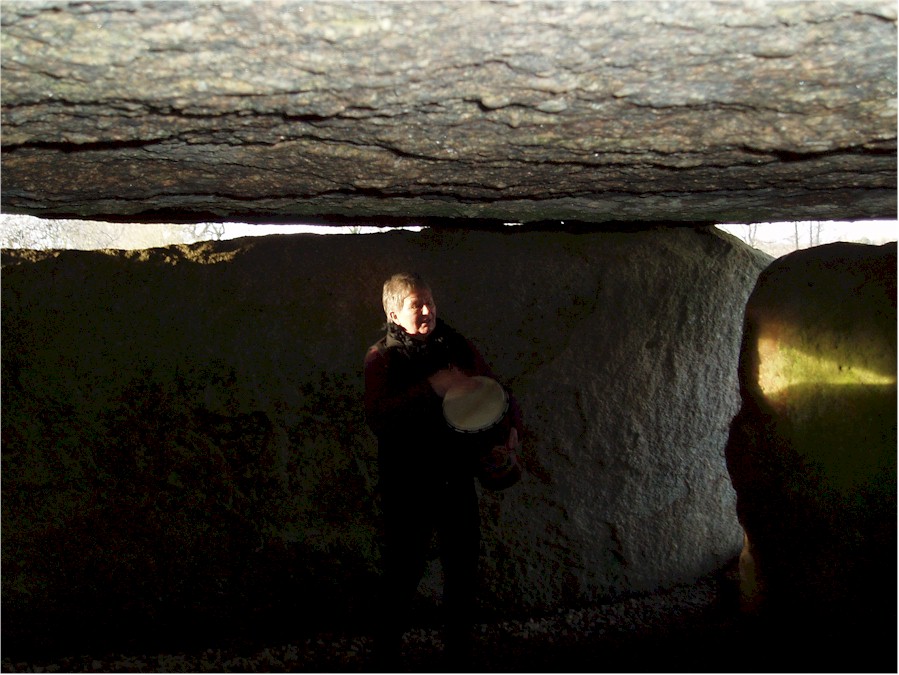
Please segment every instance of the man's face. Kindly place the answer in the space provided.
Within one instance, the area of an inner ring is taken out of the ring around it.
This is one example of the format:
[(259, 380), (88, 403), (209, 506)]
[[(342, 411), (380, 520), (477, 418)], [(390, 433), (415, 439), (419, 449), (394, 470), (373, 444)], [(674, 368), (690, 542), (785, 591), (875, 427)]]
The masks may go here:
[(437, 309), (431, 292), (425, 289), (415, 289), (404, 299), (402, 307), (398, 312), (391, 312), (390, 319), (408, 333), (414, 336), (424, 338), (428, 336), (436, 328)]

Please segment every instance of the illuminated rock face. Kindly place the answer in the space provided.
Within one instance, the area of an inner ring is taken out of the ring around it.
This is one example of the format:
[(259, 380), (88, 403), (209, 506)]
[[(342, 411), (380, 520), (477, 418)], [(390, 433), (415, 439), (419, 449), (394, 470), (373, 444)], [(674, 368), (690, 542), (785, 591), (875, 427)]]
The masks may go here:
[(757, 589), (762, 608), (844, 628), (859, 621), (870, 631), (866, 618), (886, 610), (886, 635), (895, 640), (896, 486), (896, 245), (874, 246), (838, 243), (793, 253), (774, 262), (760, 277), (748, 303), (740, 367), (742, 409), (733, 424), (727, 450), (728, 464), (738, 496), (738, 512), (749, 538), (761, 586)]
[[(518, 399), (525, 417), (524, 478), (508, 492), (483, 494), (483, 605), (498, 612), (551, 611), (633, 593), (649, 593), (721, 568), (738, 554), (743, 539), (724, 456), (728, 425), (739, 407), (736, 376), (743, 306), (757, 277), (771, 259), (714, 230), (670, 229), (587, 234), (432, 231), (350, 236), (295, 235), (128, 252), (5, 253), (3, 273), (3, 637), (41, 638), (50, 620), (91, 627), (93, 639), (147, 620), (156, 631), (193, 616), (192, 631), (251, 629), (257, 619), (283, 610), (301, 626), (356, 615), (371, 599), (380, 564), (377, 530), (375, 441), (362, 415), (362, 362), (366, 348), (382, 335), (381, 284), (400, 267), (418, 269), (433, 284), (441, 316), (476, 342)], [(440, 589), (439, 566), (428, 570), (419, 601), (432, 605)]]

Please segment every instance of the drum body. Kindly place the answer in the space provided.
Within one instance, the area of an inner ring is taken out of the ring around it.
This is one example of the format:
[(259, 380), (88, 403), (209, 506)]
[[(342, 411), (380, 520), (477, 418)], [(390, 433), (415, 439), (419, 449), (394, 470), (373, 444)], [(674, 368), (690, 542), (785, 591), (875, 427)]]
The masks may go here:
[(521, 469), (515, 449), (506, 447), (512, 424), (508, 394), (500, 384), (491, 378), (483, 376), (472, 377), (475, 387), (449, 389), (443, 400), (443, 413), (449, 427), (458, 434), (465, 451), (470, 453), (475, 464), (478, 478), (484, 487), (493, 490), (500, 490), (515, 484), (521, 478)]

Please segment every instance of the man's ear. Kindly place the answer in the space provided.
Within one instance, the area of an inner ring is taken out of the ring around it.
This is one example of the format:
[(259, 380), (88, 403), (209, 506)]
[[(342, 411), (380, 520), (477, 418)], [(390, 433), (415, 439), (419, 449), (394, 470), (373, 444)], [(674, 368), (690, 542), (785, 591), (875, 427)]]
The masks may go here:
[(396, 312), (394, 311), (390, 311), (387, 316), (389, 320), (395, 322), (395, 321), (398, 316)]

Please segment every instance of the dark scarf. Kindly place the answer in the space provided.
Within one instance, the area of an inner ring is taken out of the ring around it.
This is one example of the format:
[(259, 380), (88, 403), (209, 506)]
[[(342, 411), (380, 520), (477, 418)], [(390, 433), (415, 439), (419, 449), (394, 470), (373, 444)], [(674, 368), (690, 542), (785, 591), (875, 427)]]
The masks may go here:
[(460, 354), (458, 346), (462, 336), (438, 318), (433, 332), (425, 340), (417, 339), (408, 333), (401, 326), (389, 321), (386, 326), (387, 334), (387, 346), (404, 355), (421, 377), (427, 377), (439, 370), (443, 369), (456, 362)]

